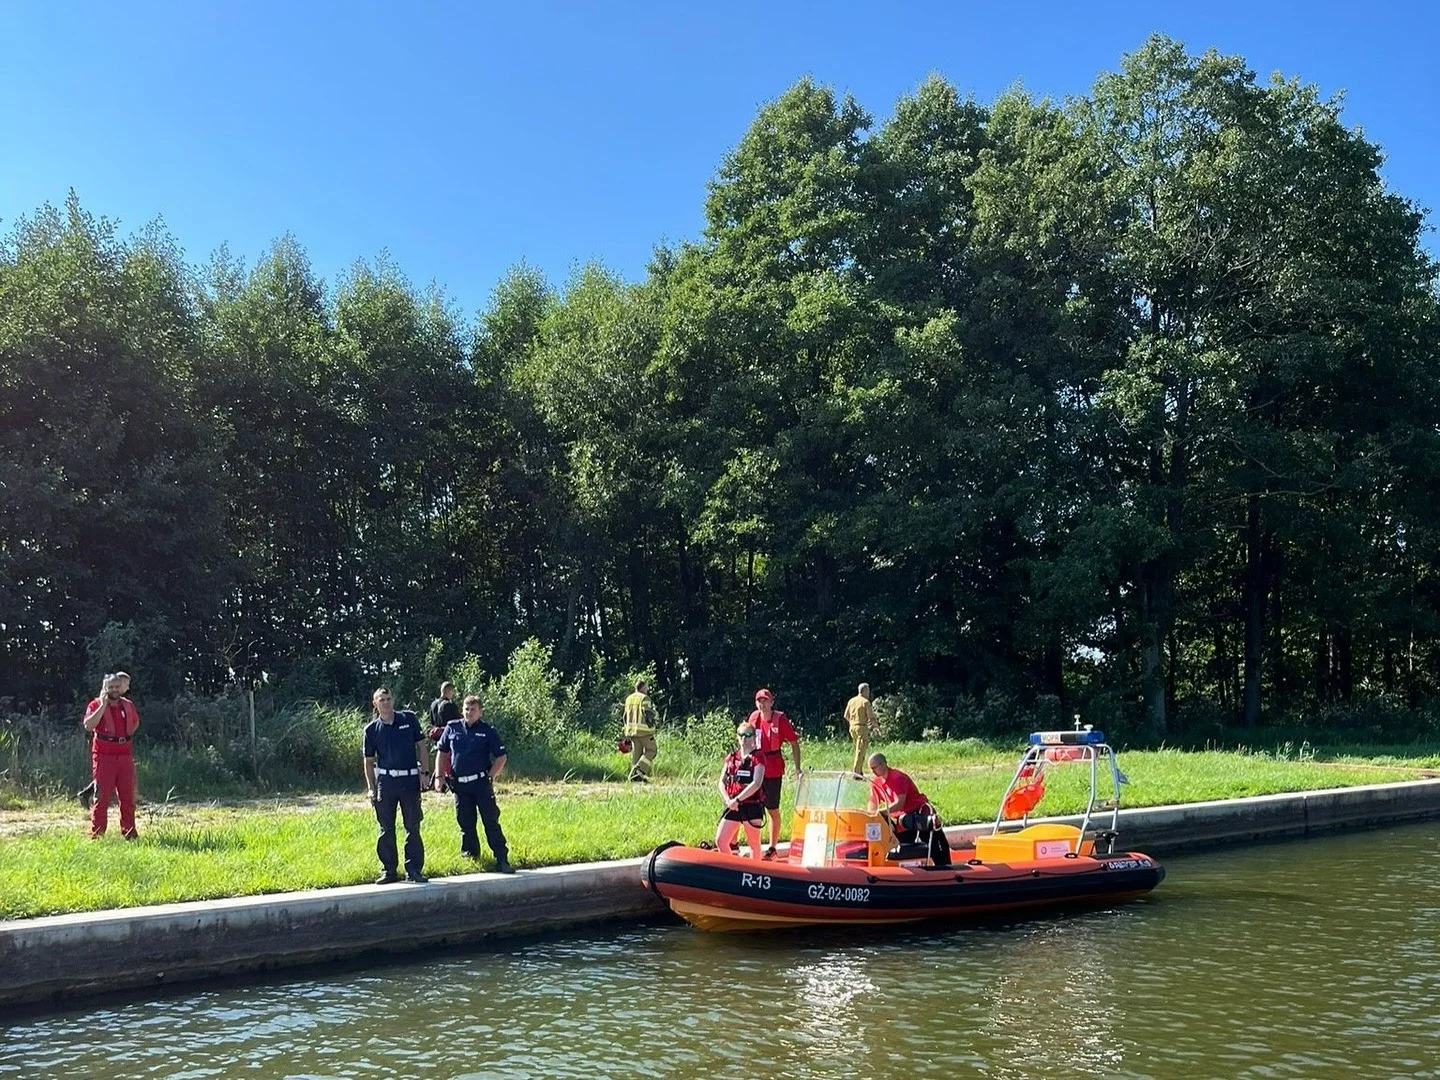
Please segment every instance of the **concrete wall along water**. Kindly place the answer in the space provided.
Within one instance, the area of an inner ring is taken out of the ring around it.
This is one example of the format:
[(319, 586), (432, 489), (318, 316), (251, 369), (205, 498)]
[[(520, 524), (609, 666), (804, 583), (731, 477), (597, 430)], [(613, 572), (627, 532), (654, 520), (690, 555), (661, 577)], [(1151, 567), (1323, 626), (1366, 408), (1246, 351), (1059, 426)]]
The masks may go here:
[[(479, 874), (435, 880), (425, 885), (360, 886), (0, 922), (0, 1003), (46, 1000), (116, 989), (136, 989), (208, 977), (318, 962), (372, 953), (409, 951), (427, 945), (538, 931), (595, 921), (651, 916), (664, 906), (640, 884), (642, 858), (522, 872), (513, 876)], [(1210, 845), (1301, 837), (1338, 829), (1370, 827), (1440, 817), (1440, 779), (1121, 811), (1119, 848), (1162, 856)], [(988, 829), (987, 824), (947, 829), (953, 843)]]

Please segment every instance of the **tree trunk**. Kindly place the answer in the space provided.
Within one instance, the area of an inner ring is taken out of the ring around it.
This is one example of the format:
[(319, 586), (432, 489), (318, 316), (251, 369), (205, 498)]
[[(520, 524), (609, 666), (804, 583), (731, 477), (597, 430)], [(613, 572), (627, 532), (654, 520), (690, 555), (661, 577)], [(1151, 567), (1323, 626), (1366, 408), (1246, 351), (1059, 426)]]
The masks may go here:
[(1351, 700), (1353, 692), (1353, 635), (1350, 626), (1339, 626), (1334, 634), (1335, 650), (1335, 661), (1338, 695), (1340, 699), (1347, 702)]
[(1213, 638), (1211, 668), (1219, 704), (1227, 713), (1232, 713), (1234, 705), (1229, 692), (1230, 688), (1229, 667), (1226, 636), (1226, 620), (1214, 616), (1211, 623)]
[(705, 565), (702, 558), (698, 563), (692, 556), (683, 522), (677, 515), (675, 522), (678, 557), (678, 569), (681, 593), (679, 598), (684, 632), (682, 652), (689, 676), (691, 693), (699, 700), (707, 699), (711, 694), (709, 673), (703, 658), (705, 654), (701, 641), (708, 623)]
[(1176, 706), (1178, 698), (1178, 685), (1180, 669), (1180, 649), (1173, 617), (1169, 623), (1166, 652), (1166, 672), (1165, 676), (1166, 696), (1167, 725), (1176, 723)]
[(659, 665), (659, 657), (655, 648), (647, 584), (645, 576), (643, 554), (638, 545), (632, 543), (629, 552), (629, 570), (631, 601), (634, 623), (634, 641), (639, 646), (643, 660)]
[(560, 662), (562, 668), (573, 666), (574, 657), (573, 650), (576, 643), (578, 620), (578, 608), (580, 596), (580, 588), (577, 580), (572, 579), (568, 586), (565, 625), (560, 651)]
[(752, 547), (747, 552), (747, 564), (744, 603), (744, 620), (747, 632), (751, 622), (752, 608), (752, 599), (754, 580), (755, 553)]
[(1267, 575), (1269, 591), (1269, 616), (1267, 623), (1269, 656), (1268, 661), (1269, 676), (1272, 689), (1272, 702), (1284, 708), (1288, 687), (1288, 678), (1284, 655), (1283, 614), (1281, 583), (1283, 571), (1283, 553), (1272, 532), (1268, 537), (1267, 549), (1269, 568)]
[(1056, 696), (1060, 702), (1062, 716), (1067, 715), (1068, 705), (1064, 676), (1063, 655), (1063, 643), (1058, 628), (1049, 634), (1043, 651), (1041, 681), (1047, 692)]
[(1330, 638), (1327, 625), (1322, 624), (1316, 644), (1313, 663), (1316, 699), (1321, 702), (1329, 702), (1332, 697)]
[(1163, 649), (1168, 618), (1168, 583), (1163, 581), (1164, 575), (1157, 561), (1146, 565), (1142, 575), (1141, 662), (1140, 678), (1146, 733), (1153, 738), (1162, 738), (1166, 731), (1166, 709), (1163, 673)]
[(1248, 499), (1246, 534), (1247, 559), (1243, 587), (1242, 605), (1244, 626), (1244, 680), (1242, 722), (1246, 728), (1257, 727), (1260, 718), (1262, 665), (1263, 619), (1265, 592), (1265, 572), (1259, 494), (1251, 494)]

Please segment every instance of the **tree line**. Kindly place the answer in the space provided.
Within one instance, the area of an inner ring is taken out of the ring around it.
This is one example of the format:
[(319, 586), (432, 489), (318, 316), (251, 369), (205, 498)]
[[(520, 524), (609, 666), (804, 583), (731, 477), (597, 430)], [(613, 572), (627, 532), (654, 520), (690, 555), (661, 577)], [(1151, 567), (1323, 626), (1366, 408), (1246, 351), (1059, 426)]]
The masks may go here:
[(1362, 703), (1415, 712), (1435, 705), (1440, 641), (1440, 307), (1422, 210), (1383, 184), (1380, 151), (1302, 81), (1257, 78), (1244, 61), (1154, 37), (1079, 98), (1058, 102), (1011, 90), (986, 106), (931, 77), (879, 124), (855, 101), (805, 79), (764, 107), (708, 185), (703, 236), (656, 252), (641, 282), (588, 265), (559, 289), (524, 265), (511, 271), (473, 321), (382, 257), (326, 287), (288, 236), (250, 268), (222, 252), (194, 267), (159, 227), (128, 236), (71, 200), (18, 223), (0, 256), (0, 695), (31, 702), (71, 695), (112, 657), (128, 659), (152, 694), (213, 691), (266, 676), (316, 697), (357, 697), (396, 670), (437, 669), (471, 653), (492, 671), (526, 638), (548, 643), (559, 669), (589, 686), (648, 669), (679, 703), (708, 703), (774, 683), (787, 703), (832, 711), (859, 678), (913, 696), (958, 725), (997, 702), (1083, 712), (1148, 737)]

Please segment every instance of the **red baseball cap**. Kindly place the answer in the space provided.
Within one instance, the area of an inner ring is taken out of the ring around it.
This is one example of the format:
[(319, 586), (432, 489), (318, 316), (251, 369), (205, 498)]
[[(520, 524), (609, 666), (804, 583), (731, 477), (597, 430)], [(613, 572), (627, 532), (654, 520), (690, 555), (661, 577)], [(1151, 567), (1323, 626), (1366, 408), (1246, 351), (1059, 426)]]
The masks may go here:
[(763, 688), (756, 692), (754, 700), (759, 701), (763, 700), (768, 701), (773, 701), (774, 697), (770, 690)]

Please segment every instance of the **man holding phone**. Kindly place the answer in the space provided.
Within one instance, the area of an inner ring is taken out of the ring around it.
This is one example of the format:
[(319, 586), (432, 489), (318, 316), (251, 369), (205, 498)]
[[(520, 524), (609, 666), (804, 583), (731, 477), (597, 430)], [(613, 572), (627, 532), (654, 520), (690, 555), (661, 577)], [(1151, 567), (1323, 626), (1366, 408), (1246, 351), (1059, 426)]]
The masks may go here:
[(111, 797), (119, 795), (121, 833), (126, 840), (135, 840), (138, 835), (135, 825), (135, 767), (132, 750), (132, 742), (139, 725), (139, 717), (133, 702), (125, 696), (129, 688), (129, 675), (119, 672), (104, 675), (99, 696), (89, 702), (81, 724), (92, 736), (92, 770), (95, 792), (91, 815), (91, 839), (99, 839), (108, 828), (108, 811)]

